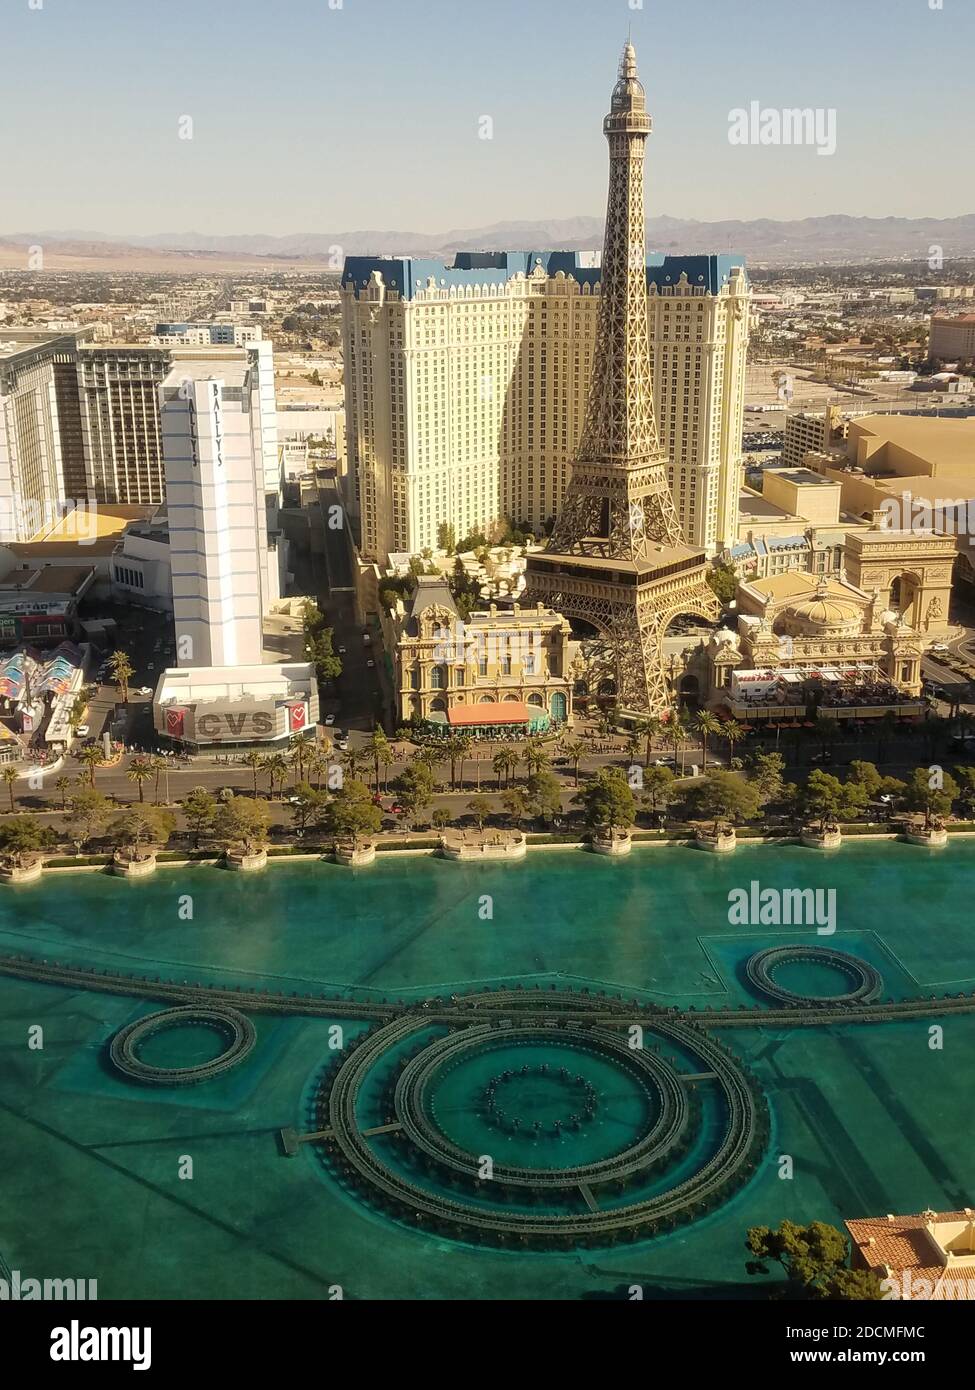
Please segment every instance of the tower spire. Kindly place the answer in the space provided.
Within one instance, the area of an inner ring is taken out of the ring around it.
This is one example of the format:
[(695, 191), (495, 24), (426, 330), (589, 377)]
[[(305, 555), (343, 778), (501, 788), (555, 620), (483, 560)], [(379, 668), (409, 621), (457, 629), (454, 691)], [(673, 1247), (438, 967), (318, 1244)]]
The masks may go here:
[(627, 39), (603, 129), (609, 145), (610, 170), (593, 369), (586, 418), (564, 498), (547, 549), (527, 560), (527, 601), (543, 601), (598, 633), (592, 655), (614, 687), (620, 709), (657, 714), (668, 706), (670, 697), (663, 662), (663, 639), (670, 621), (677, 613), (693, 613), (709, 620), (717, 615), (716, 599), (705, 581), (706, 555), (686, 546), (668, 482), (668, 458), (660, 446), (654, 412), (649, 348), (643, 170), (646, 141), (652, 127), (632, 43)]
[[(650, 541), (680, 546), (683, 536), (667, 481), (667, 458), (660, 448), (653, 403), (648, 326), (643, 168), (646, 142), (652, 128), (632, 43), (626, 42), (603, 129), (609, 145), (610, 173), (600, 280), (600, 298), (592, 380), (584, 427), (564, 504), (552, 537), (552, 548), (579, 547), (585, 535), (607, 536), (612, 545), (599, 553), (641, 559)], [(597, 518), (594, 497), (603, 501), (612, 492), (608, 516)]]

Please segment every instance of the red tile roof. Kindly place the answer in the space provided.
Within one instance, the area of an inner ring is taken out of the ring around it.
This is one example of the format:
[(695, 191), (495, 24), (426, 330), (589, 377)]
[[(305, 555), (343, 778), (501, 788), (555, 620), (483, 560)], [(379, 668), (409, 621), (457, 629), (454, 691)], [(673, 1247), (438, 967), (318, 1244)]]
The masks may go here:
[(953, 1222), (971, 1222), (975, 1214), (971, 1209), (957, 1211), (920, 1213), (848, 1220), (845, 1224), (863, 1262), (882, 1276), (888, 1273), (898, 1279), (906, 1269), (915, 1280), (928, 1280), (933, 1290), (932, 1297), (939, 1298), (938, 1283), (947, 1277), (971, 1281), (969, 1287), (975, 1288), (975, 1268), (948, 1269), (943, 1263), (932, 1263), (932, 1246), (924, 1231), (927, 1224)]

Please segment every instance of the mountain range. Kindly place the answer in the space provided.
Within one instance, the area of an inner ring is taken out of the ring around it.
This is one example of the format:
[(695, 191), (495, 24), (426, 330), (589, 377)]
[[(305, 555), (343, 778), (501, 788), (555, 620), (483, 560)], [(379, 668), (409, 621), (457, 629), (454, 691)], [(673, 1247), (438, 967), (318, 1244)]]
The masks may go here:
[[(0, 235), (0, 247), (17, 256), (22, 246), (41, 244), (47, 257), (86, 259), (108, 267), (157, 256), (177, 269), (187, 262), (203, 260), (211, 268), (255, 260), (317, 265), (348, 254), (449, 256), (457, 250), (540, 249), (594, 249), (602, 242), (602, 220), (593, 216), (563, 219), (499, 222), (482, 227), (427, 233), (379, 230), (298, 233), (282, 236), (247, 234), (225, 236), (194, 232), (160, 233), (147, 236), (122, 236), (83, 230), (32, 231)], [(847, 263), (878, 260), (928, 260), (932, 247), (940, 247), (944, 260), (975, 256), (975, 214), (949, 218), (867, 218), (835, 214), (797, 220), (701, 221), (661, 216), (647, 220), (647, 243), (652, 249), (668, 253), (736, 252), (756, 265)]]

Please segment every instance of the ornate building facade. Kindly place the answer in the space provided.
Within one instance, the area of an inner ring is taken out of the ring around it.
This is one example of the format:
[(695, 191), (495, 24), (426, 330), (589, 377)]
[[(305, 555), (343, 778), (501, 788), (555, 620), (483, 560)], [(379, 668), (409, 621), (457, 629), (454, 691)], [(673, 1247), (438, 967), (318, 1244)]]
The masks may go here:
[(404, 722), (414, 717), (446, 724), (448, 712), (463, 706), (484, 706), (485, 723), (493, 712), (490, 707), (509, 702), (521, 702), (539, 724), (563, 725), (572, 721), (571, 631), (568, 622), (559, 615), (540, 606), (528, 608), (515, 604), (509, 609), (491, 605), (490, 610), (474, 612), (466, 622), (461, 619), (446, 582), (438, 577), (420, 576), (406, 615), (399, 624), (396, 639), (396, 691), (398, 715)]

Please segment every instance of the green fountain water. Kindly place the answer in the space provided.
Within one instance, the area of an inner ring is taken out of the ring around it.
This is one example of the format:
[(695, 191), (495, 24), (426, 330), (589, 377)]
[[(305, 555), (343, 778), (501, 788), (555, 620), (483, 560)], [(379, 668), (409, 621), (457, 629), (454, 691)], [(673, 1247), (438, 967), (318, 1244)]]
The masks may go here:
[[(647, 1294), (737, 1295), (746, 1281), (742, 1243), (747, 1225), (975, 1205), (975, 1167), (967, 1121), (968, 1078), (975, 1055), (975, 1016), (947, 1019), (942, 1048), (932, 1047), (931, 1019), (871, 1026), (728, 1030), (723, 1038), (764, 1087), (772, 1117), (772, 1140), (760, 1171), (729, 1202), (672, 1234), (614, 1249), (526, 1253), (471, 1246), (409, 1229), (336, 1183), (311, 1145), (292, 1160), (279, 1156), (277, 1130), (310, 1128), (311, 1101), (334, 1042), (327, 1019), (257, 1017), (258, 1045), (239, 1069), (182, 1092), (136, 1086), (111, 1072), (105, 1046), (118, 1028), (155, 1005), (0, 977), (0, 1157), (7, 1177), (0, 1193), (0, 1256), (25, 1273), (97, 1278), (104, 1297), (323, 1297), (338, 1283), (349, 1298), (578, 1297), (643, 1284)], [(975, 846), (965, 843), (936, 854), (900, 844), (849, 844), (829, 858), (800, 848), (742, 847), (726, 860), (680, 849), (641, 850), (618, 864), (575, 851), (532, 854), (523, 864), (466, 865), (392, 856), (361, 873), (320, 864), (279, 864), (248, 880), (207, 867), (166, 869), (139, 886), (89, 874), (58, 876), (0, 895), (0, 949), (167, 978), (410, 1000), (504, 982), (603, 988), (686, 1009), (756, 1002), (741, 972), (750, 952), (804, 940), (851, 953), (880, 969), (888, 998), (975, 988), (975, 937), (971, 930)], [(505, 1161), (541, 1165), (602, 1157), (653, 1120), (631, 1079), (597, 1057), (564, 1061), (533, 1048), (531, 1059), (478, 1053), (440, 1077), (432, 1094), (433, 1118), (448, 1138), (465, 1147), (504, 1144)], [(837, 889), (837, 931), (728, 925), (728, 892), (754, 880), (765, 886)], [(567, 1134), (548, 1133), (579, 1097), (535, 1071), (510, 1086), (506, 1112), (544, 1127), (539, 1138), (497, 1127), (479, 1099), (493, 1074), (545, 1062), (587, 1077), (598, 1093), (594, 1117)], [(220, 1049), (210, 1029), (162, 1033), (145, 1043), (157, 1065), (193, 1064)], [(828, 966), (781, 966), (780, 983), (815, 993), (841, 992), (844, 979)], [(681, 1160), (690, 1170), (717, 1140), (722, 1116), (703, 1102), (696, 1147)], [(28, 1047), (29, 1029), (42, 1026), (44, 1049)], [(778, 1178), (782, 1154), (793, 1158), (793, 1179)], [(178, 1176), (185, 1155), (193, 1158), (192, 1179)], [(347, 1042), (363, 1025), (344, 1023)]]

